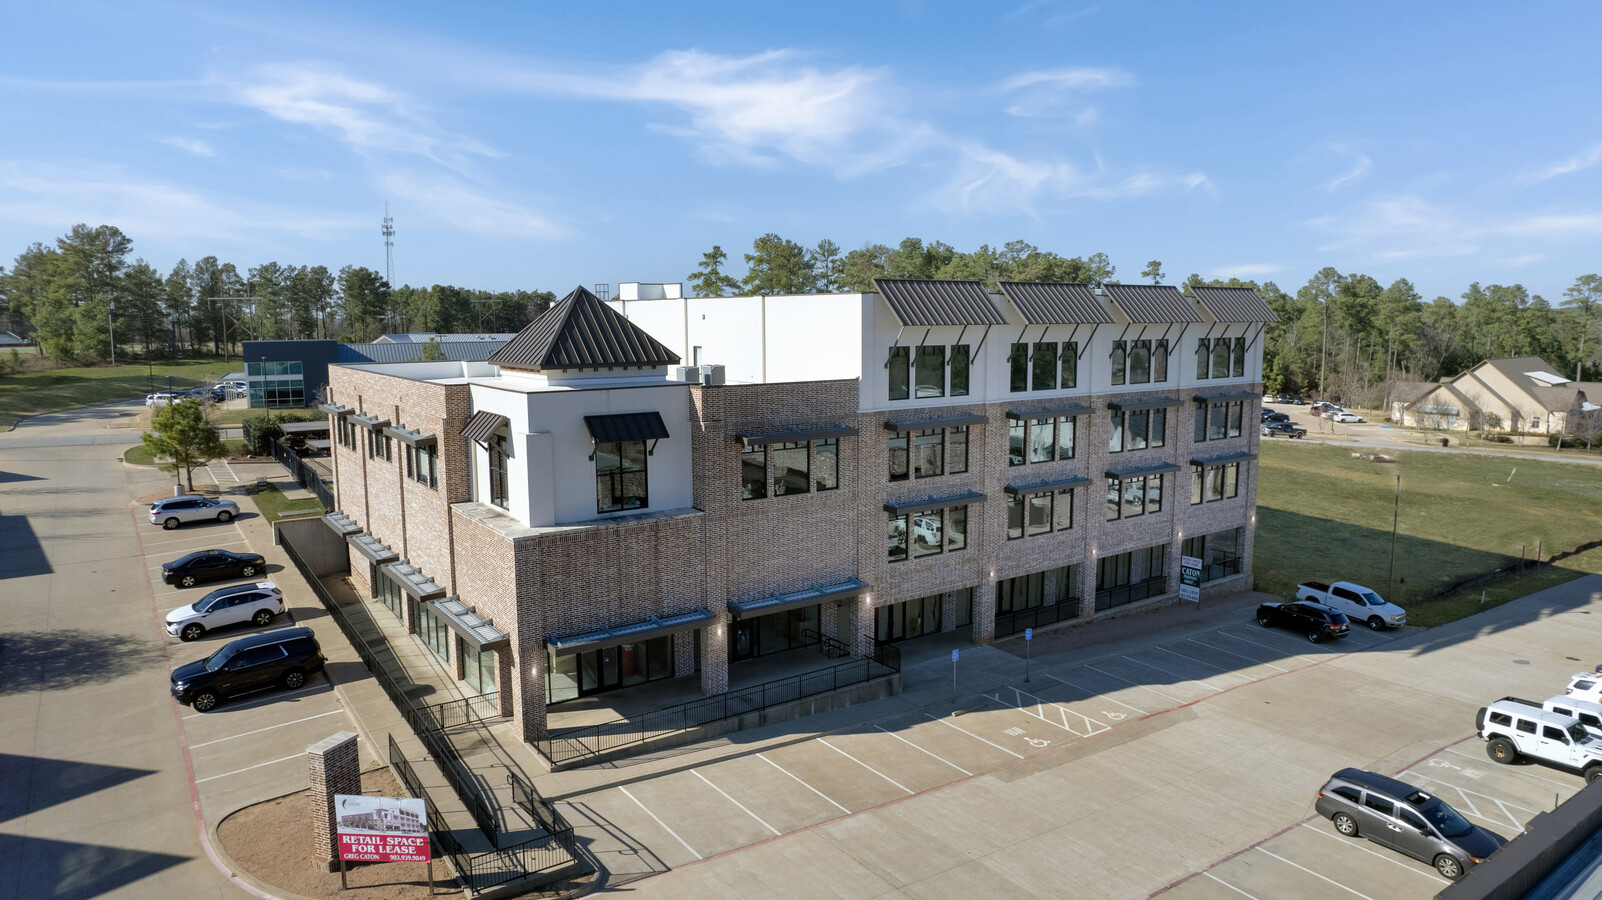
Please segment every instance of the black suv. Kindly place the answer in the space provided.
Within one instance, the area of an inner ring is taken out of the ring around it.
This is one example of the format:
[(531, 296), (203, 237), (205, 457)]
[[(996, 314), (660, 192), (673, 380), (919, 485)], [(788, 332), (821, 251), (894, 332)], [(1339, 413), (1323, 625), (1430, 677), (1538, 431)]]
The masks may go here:
[(299, 627), (278, 630), (244, 638), (228, 643), (209, 657), (181, 666), (171, 673), (171, 693), (176, 700), (201, 712), (212, 710), (224, 698), (278, 684), (290, 690), (304, 685), (307, 675), (323, 668), (325, 660), (310, 628)]
[(1327, 639), (1346, 638), (1349, 633), (1349, 621), (1345, 615), (1331, 607), (1310, 601), (1266, 602), (1259, 606), (1256, 620), (1261, 627), (1283, 627), (1305, 634), (1310, 642), (1319, 643)]
[(200, 581), (240, 576), (248, 578), (266, 570), (264, 556), (252, 553), (239, 553), (218, 549), (193, 552), (174, 561), (162, 564), (164, 583), (189, 587)]

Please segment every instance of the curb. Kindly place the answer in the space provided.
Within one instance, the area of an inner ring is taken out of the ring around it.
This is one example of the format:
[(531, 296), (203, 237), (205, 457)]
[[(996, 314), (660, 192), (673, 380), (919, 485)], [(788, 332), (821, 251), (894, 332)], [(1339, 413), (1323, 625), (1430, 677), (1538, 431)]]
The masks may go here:
[(258, 805), (288, 798), (305, 792), (298, 790), (240, 807), (222, 816), (218, 821), (207, 826), (208, 835), (218, 859), (229, 871), (235, 877), (277, 900), (314, 900), (314, 899), (278, 888), (263, 881), (242, 868), (230, 855), (220, 837), (220, 825), (230, 817), (244, 810)]

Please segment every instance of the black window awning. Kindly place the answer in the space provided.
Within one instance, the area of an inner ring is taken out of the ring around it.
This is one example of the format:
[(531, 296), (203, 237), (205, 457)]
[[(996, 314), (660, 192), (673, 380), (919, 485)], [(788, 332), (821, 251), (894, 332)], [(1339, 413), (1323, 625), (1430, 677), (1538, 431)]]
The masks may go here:
[(982, 414), (960, 414), (956, 415), (919, 419), (887, 419), (884, 423), (885, 429), (899, 434), (928, 429), (988, 424), (988, 417)]
[(817, 425), (785, 430), (762, 430), (742, 431), (736, 435), (736, 439), (745, 447), (760, 445), (795, 442), (850, 436), (856, 435), (859, 430), (855, 427), (844, 425)]
[(476, 411), (461, 432), (462, 436), (479, 443), (486, 442), (491, 435), (508, 423), (508, 419), (504, 416), (488, 411)]
[(996, 308), (983, 284), (977, 281), (931, 280), (888, 278), (874, 278), (874, 284), (902, 326), (973, 325), (1004, 325), (1006, 320)]
[(1155, 474), (1160, 474), (1180, 471), (1181, 467), (1178, 463), (1167, 462), (1153, 465), (1137, 466), (1116, 469), (1109, 467), (1106, 471), (1106, 476), (1123, 479)]
[(887, 501), (883, 506), (884, 511), (898, 514), (918, 512), (979, 502), (986, 500), (986, 495), (973, 491), (966, 491), (958, 494), (926, 499), (903, 501)]
[(1004, 489), (1006, 493), (1017, 495), (1022, 494), (1048, 493), (1067, 489), (1088, 483), (1089, 479), (1084, 476), (1066, 476), (1061, 478), (1037, 482), (1025, 483), (1008, 483)]
[(410, 446), (419, 447), (434, 446), (437, 442), (437, 437), (432, 434), (428, 434), (396, 427), (386, 427), (384, 431), (399, 441)]
[(729, 607), (735, 619), (746, 619), (839, 600), (855, 598), (868, 589), (867, 584), (859, 579), (853, 579), (847, 582), (796, 592), (751, 600), (729, 601)]
[(704, 608), (698, 608), (691, 611), (664, 617), (651, 617), (642, 622), (600, 629), (580, 634), (550, 638), (545, 642), (552, 652), (564, 655), (671, 635), (678, 632), (701, 628), (717, 619), (715, 614)]
[(1006, 411), (1006, 417), (1013, 420), (1043, 419), (1061, 417), (1074, 417), (1091, 413), (1093, 408), (1083, 404), (1064, 403), (1064, 404), (1018, 409), (1010, 409)]
[(399, 558), (398, 554), (371, 535), (364, 532), (358, 532), (347, 535), (347, 541), (362, 555), (375, 564), (382, 564), (394, 561)]
[(595, 443), (608, 443), (629, 441), (658, 440), (670, 437), (660, 414), (655, 411), (633, 413), (585, 416), (584, 421)]
[(510, 646), (509, 635), (494, 626), (493, 622), (479, 616), (456, 597), (449, 597), (441, 599), (425, 601), (427, 608), (470, 646), (479, 651), (500, 649)]
[(1112, 400), (1107, 403), (1109, 410), (1138, 410), (1164, 408), (1179, 406), (1179, 401), (1175, 397), (1154, 397), (1138, 398), (1126, 400)]
[(1196, 400), (1212, 402), (1252, 400), (1262, 396), (1259, 392), (1248, 390), (1233, 390), (1231, 391), (1199, 392), (1194, 395)]
[(353, 408), (329, 403), (331, 404), (320, 404), (318, 408), (328, 414), (338, 417), (347, 416), (354, 412)]
[(1214, 466), (1226, 463), (1256, 459), (1258, 454), (1247, 451), (1241, 451), (1208, 458), (1199, 458), (1193, 457), (1190, 461), (1193, 465), (1206, 466)]
[(407, 593), (420, 600), (429, 600), (444, 596), (447, 591), (418, 569), (406, 562), (387, 563), (383, 568), (387, 574)]
[(355, 523), (341, 512), (336, 511), (323, 515), (320, 519), (341, 537), (345, 537), (363, 531), (362, 526)]

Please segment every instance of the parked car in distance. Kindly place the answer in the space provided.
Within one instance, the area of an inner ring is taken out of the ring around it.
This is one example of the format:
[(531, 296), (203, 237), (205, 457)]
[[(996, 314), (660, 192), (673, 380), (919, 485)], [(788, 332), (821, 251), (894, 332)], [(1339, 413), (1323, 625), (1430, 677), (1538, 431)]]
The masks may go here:
[(1564, 694), (1572, 699), (1602, 703), (1602, 674), (1593, 672), (1589, 673), (1580, 673), (1573, 676)]
[(1336, 772), (1320, 790), (1315, 805), (1316, 812), (1332, 821), (1337, 831), (1350, 838), (1359, 836), (1434, 866), (1443, 877), (1454, 881), (1508, 843), (1505, 837), (1472, 824), (1442, 800), (1398, 779), (1349, 767)]
[(1306, 601), (1268, 602), (1258, 606), (1256, 620), (1261, 627), (1282, 627), (1304, 634), (1310, 642), (1315, 643), (1347, 637), (1349, 633), (1349, 623), (1346, 616), (1333, 608), (1318, 603)]
[(1276, 411), (1266, 411), (1262, 416), (1262, 421), (1267, 422), (1271, 422), (1275, 421), (1282, 422), (1287, 422), (1291, 419), (1288, 414)]
[(243, 693), (277, 685), (291, 690), (301, 687), (309, 675), (323, 668), (326, 662), (310, 628), (298, 627), (277, 630), (238, 639), (227, 644), (208, 657), (180, 666), (170, 674), (171, 694), (179, 703), (192, 706), (198, 712), (209, 712), (224, 700)]
[(164, 391), (147, 395), (145, 405), (150, 408), (171, 404), (176, 402), (181, 399), (177, 393)]
[(1262, 423), (1261, 434), (1265, 437), (1282, 436), (1292, 438), (1304, 438), (1307, 432), (1305, 428), (1298, 427), (1287, 421), (1271, 421)]
[(1344, 411), (1336, 411), (1329, 417), (1334, 421), (1338, 423), (1361, 423), (1365, 421), (1362, 417), (1352, 413)]
[(1582, 773), (1588, 784), (1602, 777), (1602, 744), (1591, 738), (1585, 727), (1578, 719), (1545, 710), (1540, 704), (1514, 697), (1505, 697), (1476, 712), (1477, 733), (1486, 743), (1487, 754), (1494, 761), (1510, 765), (1524, 757), (1542, 761), (1559, 768)]
[(1602, 703), (1575, 698), (1565, 695), (1559, 695), (1548, 699), (1541, 706), (1548, 711), (1577, 719), (1583, 725), (1594, 740), (1602, 739)]
[(1324, 400), (1319, 400), (1312, 403), (1308, 411), (1314, 414), (1320, 414), (1327, 409), (1331, 408), (1335, 405)]
[(172, 497), (162, 498), (151, 505), (149, 513), (150, 523), (162, 525), (167, 530), (175, 529), (181, 524), (199, 521), (214, 520), (225, 523), (237, 516), (239, 511), (237, 504), (230, 500), (222, 499), (211, 499), (200, 495), (183, 494)]
[(1375, 592), (1363, 586), (1343, 581), (1330, 585), (1314, 580), (1297, 585), (1297, 599), (1319, 603), (1335, 609), (1377, 631), (1387, 627), (1398, 627), (1406, 624), (1406, 613), (1402, 608), (1386, 601)]
[(196, 640), (207, 632), (230, 625), (251, 623), (264, 628), (277, 615), (284, 612), (284, 599), (281, 591), (274, 582), (257, 582), (218, 588), (193, 604), (173, 610), (165, 617), (165, 629), (168, 634), (186, 641)]
[(193, 552), (171, 562), (163, 563), (163, 581), (167, 584), (189, 587), (200, 581), (234, 577), (251, 577), (266, 570), (264, 556), (253, 553), (239, 553), (218, 549), (212, 549)]
[(1275, 396), (1275, 402), (1282, 404), (1291, 404), (1296, 402), (1290, 394), (1284, 393), (1280, 393)]

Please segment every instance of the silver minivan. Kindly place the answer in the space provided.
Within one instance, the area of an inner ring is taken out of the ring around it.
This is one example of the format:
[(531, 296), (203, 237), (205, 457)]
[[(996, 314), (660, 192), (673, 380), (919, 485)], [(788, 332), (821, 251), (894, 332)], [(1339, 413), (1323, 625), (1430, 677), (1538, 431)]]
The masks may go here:
[(1467, 821), (1444, 801), (1400, 780), (1366, 771), (1349, 768), (1337, 771), (1320, 791), (1314, 809), (1332, 821), (1337, 831), (1348, 837), (1360, 836), (1434, 866), (1441, 875), (1454, 881), (1508, 842), (1503, 837)]

